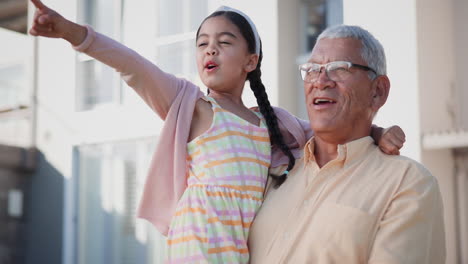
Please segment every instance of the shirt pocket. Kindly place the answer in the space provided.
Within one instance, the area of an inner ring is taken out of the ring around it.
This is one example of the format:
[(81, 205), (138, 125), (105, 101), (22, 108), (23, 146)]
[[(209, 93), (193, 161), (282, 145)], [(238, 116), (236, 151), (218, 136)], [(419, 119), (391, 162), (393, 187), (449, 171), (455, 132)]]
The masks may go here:
[(334, 203), (325, 203), (320, 206), (312, 220), (313, 229), (312, 234), (315, 234), (321, 242), (318, 254), (319, 263), (366, 263), (373, 237), (373, 231), (375, 227), (376, 217), (373, 216), (360, 209)]

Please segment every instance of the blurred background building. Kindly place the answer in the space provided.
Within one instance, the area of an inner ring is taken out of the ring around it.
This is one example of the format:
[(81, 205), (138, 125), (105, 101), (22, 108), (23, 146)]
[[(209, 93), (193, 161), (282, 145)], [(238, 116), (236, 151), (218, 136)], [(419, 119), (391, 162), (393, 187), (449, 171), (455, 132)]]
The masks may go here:
[[(151, 264), (162, 263), (165, 249), (164, 239), (147, 223), (134, 217), (150, 159), (157, 141), (162, 122), (112, 70), (87, 56), (73, 51), (68, 43), (61, 40), (34, 38), (24, 34), (35, 9), (25, 0), (0, 0), (0, 164), (0, 264), (69, 264), (134, 263)], [(195, 63), (194, 43), (195, 33), (202, 20), (221, 4), (230, 5), (249, 14), (256, 24), (263, 42), (264, 59), (262, 71), (271, 102), (307, 119), (301, 82), (296, 66), (306, 61), (318, 35), (327, 26), (340, 23), (361, 25), (375, 35), (386, 49), (389, 76), (392, 84), (390, 97), (374, 122), (381, 126), (400, 125), (407, 134), (407, 141), (401, 153), (423, 163), (439, 180), (444, 200), (447, 243), (447, 264), (468, 262), (468, 103), (468, 80), (465, 75), (468, 70), (468, 30), (468, 0), (402, 0), (386, 1), (364, 0), (230, 0), (43, 0), (47, 4), (71, 20), (92, 25), (97, 30), (120, 41), (156, 63), (164, 70), (199, 83)], [(248, 91), (245, 100), (248, 105), (255, 105), (253, 96)]]

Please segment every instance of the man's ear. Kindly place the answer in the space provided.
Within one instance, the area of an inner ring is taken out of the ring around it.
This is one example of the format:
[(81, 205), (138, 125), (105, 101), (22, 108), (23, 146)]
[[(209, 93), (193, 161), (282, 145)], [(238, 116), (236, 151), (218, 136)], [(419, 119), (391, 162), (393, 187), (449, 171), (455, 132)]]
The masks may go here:
[(378, 111), (385, 103), (388, 97), (390, 88), (390, 82), (389, 78), (385, 75), (381, 75), (376, 77), (373, 82), (372, 97), (372, 108), (376, 111)]
[(259, 58), (259, 55), (255, 54), (250, 54), (248, 58), (247, 62), (245, 66), (245, 71), (249, 73), (255, 70), (257, 66)]

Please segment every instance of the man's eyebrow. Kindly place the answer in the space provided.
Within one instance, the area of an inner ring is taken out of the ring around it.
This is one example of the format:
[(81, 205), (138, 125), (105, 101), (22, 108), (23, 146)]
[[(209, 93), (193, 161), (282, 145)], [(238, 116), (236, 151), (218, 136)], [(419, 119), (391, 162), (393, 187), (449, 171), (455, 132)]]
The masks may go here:
[[(237, 36), (230, 32), (226, 32), (228, 31), (225, 32), (221, 32), (216, 35), (221, 36), (226, 35), (237, 39)], [(208, 34), (204, 33), (202, 33), (198, 35), (197, 40), (202, 37), (208, 37)]]

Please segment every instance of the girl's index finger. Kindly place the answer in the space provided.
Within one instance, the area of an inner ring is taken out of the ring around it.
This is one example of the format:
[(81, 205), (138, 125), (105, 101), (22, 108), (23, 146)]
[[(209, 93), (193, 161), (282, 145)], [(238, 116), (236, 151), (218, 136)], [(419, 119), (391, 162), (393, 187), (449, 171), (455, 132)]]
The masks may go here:
[(39, 0), (31, 0), (31, 1), (35, 6), (36, 8), (41, 9), (46, 9), (47, 7)]

